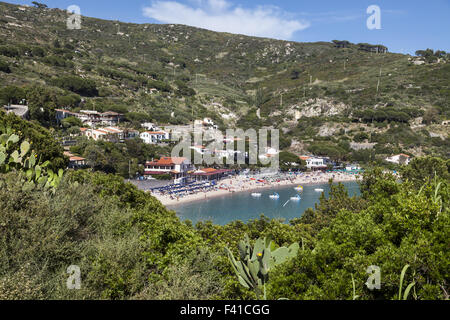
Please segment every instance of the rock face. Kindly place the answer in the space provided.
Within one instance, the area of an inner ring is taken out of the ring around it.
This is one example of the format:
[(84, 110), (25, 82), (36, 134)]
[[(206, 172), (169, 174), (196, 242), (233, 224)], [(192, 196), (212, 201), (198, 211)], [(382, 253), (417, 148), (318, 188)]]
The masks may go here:
[(312, 99), (299, 106), (300, 112), (301, 117), (307, 117), (327, 116), (331, 116), (340, 114), (347, 109), (346, 105), (342, 103), (336, 103), (332, 101), (324, 99)]
[(353, 150), (358, 150), (373, 149), (376, 144), (377, 143), (360, 143), (352, 142), (351, 141), (350, 146)]
[(307, 118), (323, 116), (330, 116), (342, 114), (348, 107), (343, 103), (338, 103), (334, 101), (325, 99), (311, 99), (307, 101), (300, 104), (294, 105), (288, 108), (287, 112), (277, 111), (271, 114), (271, 116), (275, 116), (279, 115), (286, 114), (293, 118), (297, 121), (303, 117)]
[(318, 135), (322, 137), (328, 137), (334, 135), (335, 133), (338, 129), (330, 126), (328, 125), (323, 125), (319, 130), (319, 131)]

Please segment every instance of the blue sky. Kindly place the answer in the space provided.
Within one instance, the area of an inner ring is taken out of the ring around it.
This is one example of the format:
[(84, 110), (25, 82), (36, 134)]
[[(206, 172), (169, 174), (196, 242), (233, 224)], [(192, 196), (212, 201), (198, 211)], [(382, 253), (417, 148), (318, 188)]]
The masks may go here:
[[(393, 52), (414, 54), (415, 50), (428, 48), (439, 49), (450, 52), (450, 0), (431, 0), (427, 1), (409, 0), (323, 0), (319, 1), (291, 0), (262, 0), (258, 1), (240, 0), (132, 0), (121, 1), (101, 0), (38, 0), (52, 8), (57, 7), (65, 10), (69, 5), (79, 5), (82, 15), (106, 19), (137, 23), (177, 23), (195, 26), (216, 31), (220, 31), (304, 42), (340, 40), (348, 40), (355, 43), (363, 42), (386, 45)], [(366, 12), (369, 5), (378, 5), (381, 10), (381, 29), (369, 30), (365, 24), (370, 15)], [(20, 4), (31, 4), (32, 1), (10, 0), (6, 2)]]

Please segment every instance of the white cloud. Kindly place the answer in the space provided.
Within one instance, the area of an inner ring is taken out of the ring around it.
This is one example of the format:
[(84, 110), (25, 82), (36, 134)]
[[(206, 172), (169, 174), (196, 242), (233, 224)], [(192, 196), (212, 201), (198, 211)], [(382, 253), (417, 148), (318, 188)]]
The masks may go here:
[(287, 13), (274, 6), (260, 6), (250, 9), (237, 6), (226, 0), (189, 0), (193, 4), (190, 6), (174, 1), (163, 1), (159, 0), (153, 2), (150, 6), (143, 9), (144, 16), (151, 18), (163, 23), (182, 24), (211, 30), (221, 32), (227, 32), (231, 33), (288, 40), (292, 38), (294, 33), (305, 29), (311, 25), (308, 21), (289, 18)]

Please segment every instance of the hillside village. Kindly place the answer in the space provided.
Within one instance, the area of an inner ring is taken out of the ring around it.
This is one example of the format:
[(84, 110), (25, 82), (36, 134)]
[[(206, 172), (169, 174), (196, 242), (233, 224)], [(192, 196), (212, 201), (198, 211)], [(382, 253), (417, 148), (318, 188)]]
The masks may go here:
[[(178, 125), (160, 126), (154, 123), (142, 123), (140, 130), (132, 129), (122, 126), (123, 114), (110, 111), (102, 113), (90, 110), (82, 110), (75, 112), (64, 109), (56, 109), (56, 120), (59, 125), (67, 118), (76, 118), (83, 124), (78, 133), (72, 133), (69, 140), (73, 141), (81, 136), (94, 141), (104, 141), (112, 143), (122, 143), (127, 140), (139, 138), (144, 144), (150, 145), (171, 146), (184, 135), (200, 131), (203, 135), (208, 134), (210, 139), (220, 139), (216, 135), (218, 127), (211, 118), (193, 121), (193, 125)], [(216, 166), (212, 168), (196, 167), (186, 158), (174, 158), (167, 154), (159, 159), (149, 159), (141, 164), (144, 169), (137, 178), (144, 179), (152, 179), (163, 176), (176, 184), (202, 180), (220, 180), (236, 170), (229, 170), (229, 166)], [(298, 161), (288, 163), (289, 171), (294, 170), (324, 171), (344, 169), (349, 172), (356, 172), (361, 169), (360, 165), (353, 163), (341, 163), (333, 161), (329, 157), (310, 155), (298, 155)], [(227, 137), (223, 137), (224, 150), (210, 149), (205, 146), (192, 144), (189, 148), (198, 154), (224, 158), (224, 165), (228, 158), (234, 160), (242, 152), (228, 149), (226, 144), (237, 142), (236, 138), (231, 140)], [(70, 148), (65, 144), (65, 154), (69, 159), (68, 169), (77, 169), (90, 167), (85, 158), (70, 152)], [(411, 156), (404, 154), (400, 154), (385, 158), (386, 163), (400, 165), (407, 165), (411, 160)], [(19, 105), (14, 108), (7, 106), (3, 107), (6, 112), (11, 112), (26, 119), (27, 106)], [(279, 156), (280, 151), (268, 146), (265, 153), (258, 155), (259, 160)], [(248, 152), (245, 156), (248, 162)]]

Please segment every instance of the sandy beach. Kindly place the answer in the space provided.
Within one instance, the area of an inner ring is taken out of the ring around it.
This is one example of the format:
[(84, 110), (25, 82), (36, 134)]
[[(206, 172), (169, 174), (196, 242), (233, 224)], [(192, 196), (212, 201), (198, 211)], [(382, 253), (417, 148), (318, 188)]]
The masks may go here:
[(210, 191), (192, 194), (177, 198), (167, 195), (162, 195), (158, 193), (152, 193), (163, 205), (168, 206), (180, 205), (180, 204), (198, 201), (202, 201), (207, 199), (229, 195), (231, 193), (257, 191), (257, 190), (274, 189), (284, 186), (292, 186), (328, 183), (331, 178), (335, 183), (342, 182), (358, 181), (360, 177), (359, 175), (344, 173), (330, 173), (314, 172), (312, 173), (305, 173), (300, 175), (290, 176), (279, 178), (264, 179), (265, 182), (257, 182), (259, 178), (255, 178), (242, 176), (236, 176), (219, 181), (215, 189)]

